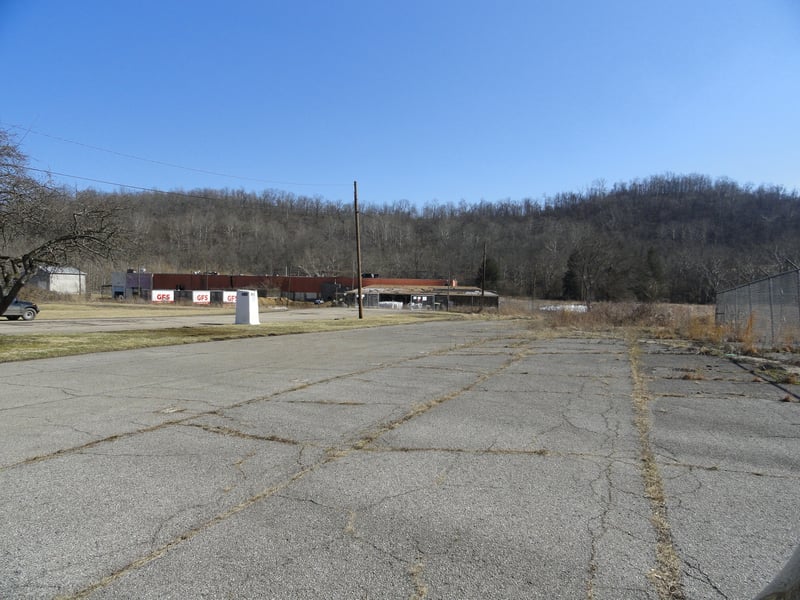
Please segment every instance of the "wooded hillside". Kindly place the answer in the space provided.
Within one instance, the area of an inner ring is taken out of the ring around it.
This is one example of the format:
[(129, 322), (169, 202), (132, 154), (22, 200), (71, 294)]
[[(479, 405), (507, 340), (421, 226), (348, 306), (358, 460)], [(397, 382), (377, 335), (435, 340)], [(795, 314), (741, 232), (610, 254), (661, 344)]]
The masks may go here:
[[(670, 300), (676, 302), (710, 302), (718, 290), (800, 264), (800, 197), (779, 187), (753, 187), (700, 175), (667, 175), (613, 185), (609, 190), (601, 183), (581, 193), (565, 193), (539, 201), (532, 200), (467, 203), (430, 203), (419, 209), (407, 201), (384, 204), (360, 198), (364, 270), (390, 277), (453, 277), (463, 284), (473, 284), (481, 273), (484, 243), (487, 249), (486, 286), (505, 294), (532, 295), (543, 298)], [(256, 194), (239, 191), (203, 189), (177, 193), (82, 191), (81, 199), (109, 200), (127, 207), (128, 224), (137, 243), (127, 254), (127, 264), (117, 264), (95, 274), (96, 287), (108, 282), (110, 271), (136, 267), (158, 272), (215, 271), (222, 273), (336, 275), (352, 275), (355, 269), (354, 215), (352, 203), (338, 203), (271, 190)]]

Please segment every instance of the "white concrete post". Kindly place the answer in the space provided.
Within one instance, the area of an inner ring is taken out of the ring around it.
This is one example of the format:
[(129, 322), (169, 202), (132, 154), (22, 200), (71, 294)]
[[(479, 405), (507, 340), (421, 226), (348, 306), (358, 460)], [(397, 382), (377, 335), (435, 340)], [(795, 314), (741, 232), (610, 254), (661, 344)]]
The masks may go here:
[(235, 324), (243, 324), (256, 325), (260, 324), (257, 292), (254, 290), (238, 290), (236, 301), (236, 313)]

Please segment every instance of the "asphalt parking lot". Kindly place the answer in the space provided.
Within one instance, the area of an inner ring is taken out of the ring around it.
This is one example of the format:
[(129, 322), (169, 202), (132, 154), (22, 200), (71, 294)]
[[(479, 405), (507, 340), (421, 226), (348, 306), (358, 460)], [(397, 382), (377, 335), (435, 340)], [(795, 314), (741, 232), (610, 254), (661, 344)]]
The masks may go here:
[(261, 338), (0, 364), (0, 598), (517, 598), (656, 599), (665, 597), (746, 599), (755, 596), (783, 566), (800, 539), (796, 503), (800, 490), (800, 404), (785, 401), (799, 386), (776, 386), (730, 360), (655, 341), (530, 331), (524, 320), (429, 322), (341, 332)]

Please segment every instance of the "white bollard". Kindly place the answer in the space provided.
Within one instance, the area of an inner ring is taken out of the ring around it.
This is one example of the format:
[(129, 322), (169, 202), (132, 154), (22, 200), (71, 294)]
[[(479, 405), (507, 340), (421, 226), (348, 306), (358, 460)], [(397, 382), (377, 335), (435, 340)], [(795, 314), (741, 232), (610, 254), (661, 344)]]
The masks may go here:
[(259, 317), (258, 297), (256, 290), (238, 290), (236, 300), (236, 313), (235, 324), (243, 324), (256, 325), (260, 324)]

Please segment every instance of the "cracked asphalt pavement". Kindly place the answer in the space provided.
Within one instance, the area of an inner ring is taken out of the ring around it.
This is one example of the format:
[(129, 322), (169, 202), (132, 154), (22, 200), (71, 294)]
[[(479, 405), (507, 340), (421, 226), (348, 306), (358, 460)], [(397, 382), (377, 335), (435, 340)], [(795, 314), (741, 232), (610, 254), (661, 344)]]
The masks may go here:
[(800, 493), (800, 404), (783, 401), (800, 390), (771, 384), (737, 363), (657, 341), (531, 331), (524, 320), (464, 320), (200, 344), (0, 364), (0, 598), (425, 598), (746, 599), (755, 596), (781, 568), (800, 539), (796, 503)]

